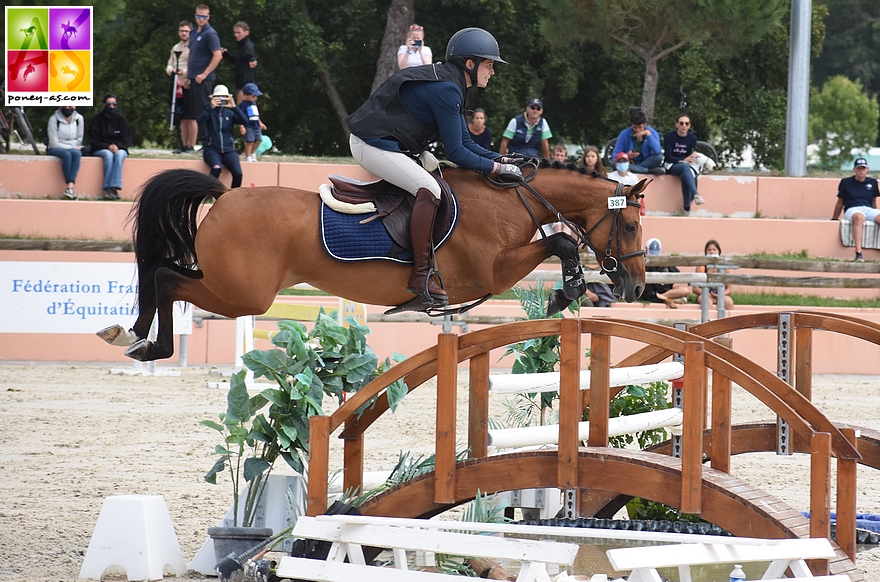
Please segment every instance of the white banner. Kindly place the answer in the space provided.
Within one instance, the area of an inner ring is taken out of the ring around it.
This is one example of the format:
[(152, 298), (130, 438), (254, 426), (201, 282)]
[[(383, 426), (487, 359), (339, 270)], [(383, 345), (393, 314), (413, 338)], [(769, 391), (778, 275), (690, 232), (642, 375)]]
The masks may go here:
[[(120, 324), (126, 329), (131, 327), (138, 315), (137, 300), (138, 289), (136, 267), (134, 263), (20, 262), (0, 262), (0, 333), (92, 333), (114, 324)], [(176, 302), (174, 308), (174, 334), (192, 334), (192, 305)]]

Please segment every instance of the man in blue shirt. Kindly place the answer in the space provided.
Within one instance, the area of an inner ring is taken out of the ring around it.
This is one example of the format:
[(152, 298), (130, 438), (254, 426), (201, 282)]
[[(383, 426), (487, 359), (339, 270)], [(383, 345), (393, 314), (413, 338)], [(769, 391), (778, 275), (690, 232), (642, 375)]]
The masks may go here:
[(865, 219), (880, 224), (880, 211), (876, 207), (876, 199), (878, 195), (878, 183), (876, 179), (868, 177), (869, 168), (866, 159), (860, 157), (854, 161), (854, 176), (842, 179), (839, 184), (836, 204), (831, 219), (836, 221), (844, 210), (844, 219), (852, 221), (852, 230), (855, 247), (855, 261), (862, 261), (862, 229)]
[(663, 161), (663, 156), (658, 132), (652, 127), (646, 125), (647, 119), (642, 109), (631, 109), (630, 113), (631, 127), (624, 129), (619, 135), (611, 157), (612, 160), (616, 159), (617, 154), (621, 152), (627, 153), (631, 163), (630, 170), (637, 173), (664, 174), (665, 172), (661, 165)]
[(380, 86), (358, 110), (345, 120), (350, 132), (350, 147), (355, 160), (366, 170), (415, 195), (410, 227), (414, 269), (407, 290), (420, 297), (425, 306), (442, 306), (448, 303), (447, 293), (434, 277), (438, 274), (433, 264), (433, 228), (441, 193), (439, 185), (427, 169), (436, 167), (436, 159), (427, 151), (430, 144), (438, 139), (442, 140), (447, 158), (459, 166), (485, 174), (523, 176), (511, 158), (504, 158), (474, 143), (468, 131), (464, 113), (467, 91), (472, 86), (485, 87), (494, 72), (494, 63), (502, 61), (496, 39), (484, 29), (468, 28), (455, 33), (448, 43), (445, 62), (406, 68), (396, 73)]
[[(188, 118), (194, 119), (200, 116), (203, 111), (209, 108), (216, 77), (214, 71), (222, 60), (222, 49), (218, 33), (209, 25), (210, 10), (207, 5), (201, 4), (196, 7), (195, 14), (195, 19), (197, 30), (192, 33), (189, 43), (190, 52), (187, 70), (187, 78), (183, 87), (189, 90), (188, 95), (191, 101), (183, 105)], [(204, 139), (206, 134), (204, 124), (198, 124), (198, 137)], [(193, 144), (185, 144), (186, 147)]]

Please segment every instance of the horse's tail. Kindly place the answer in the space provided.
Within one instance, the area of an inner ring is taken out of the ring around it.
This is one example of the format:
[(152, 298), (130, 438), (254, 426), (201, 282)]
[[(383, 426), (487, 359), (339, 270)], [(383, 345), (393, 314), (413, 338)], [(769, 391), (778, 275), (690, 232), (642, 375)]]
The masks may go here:
[(131, 224), (139, 279), (139, 303), (142, 308), (155, 308), (155, 271), (161, 267), (169, 267), (179, 271), (188, 271), (196, 276), (197, 262), (195, 247), (198, 210), (201, 203), (210, 196), (217, 198), (227, 190), (226, 186), (214, 177), (191, 170), (175, 169), (162, 172), (149, 179), (141, 189), (136, 203), (132, 208), (128, 220)]

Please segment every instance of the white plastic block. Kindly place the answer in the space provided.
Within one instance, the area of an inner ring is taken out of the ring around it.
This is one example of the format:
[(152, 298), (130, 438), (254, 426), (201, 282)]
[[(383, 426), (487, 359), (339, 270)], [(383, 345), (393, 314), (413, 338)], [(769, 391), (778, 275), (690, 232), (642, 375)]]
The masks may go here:
[(106, 574), (125, 575), (130, 581), (160, 580), (166, 575), (181, 576), (186, 573), (185, 561), (164, 499), (158, 495), (122, 495), (108, 497), (104, 501), (79, 575), (80, 579), (99, 580)]

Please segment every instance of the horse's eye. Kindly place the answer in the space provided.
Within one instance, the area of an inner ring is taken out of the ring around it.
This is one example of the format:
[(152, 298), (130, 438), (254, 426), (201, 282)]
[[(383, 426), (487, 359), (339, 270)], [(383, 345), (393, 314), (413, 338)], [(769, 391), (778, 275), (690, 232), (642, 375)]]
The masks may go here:
[(626, 231), (630, 233), (632, 233), (636, 232), (638, 225), (635, 223), (627, 223), (625, 226)]

